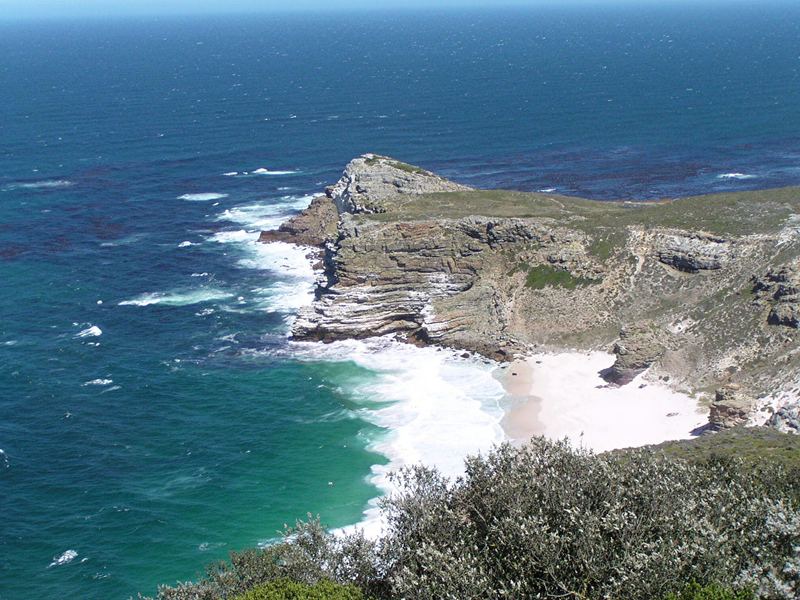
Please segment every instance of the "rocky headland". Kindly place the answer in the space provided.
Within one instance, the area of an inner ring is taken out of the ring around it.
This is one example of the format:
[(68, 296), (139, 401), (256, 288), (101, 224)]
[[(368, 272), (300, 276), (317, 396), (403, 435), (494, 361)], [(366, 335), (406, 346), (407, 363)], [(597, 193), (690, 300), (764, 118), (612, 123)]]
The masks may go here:
[(720, 429), (743, 423), (769, 425), (785, 431), (797, 431), (800, 378), (800, 189), (790, 188), (648, 202), (599, 202), (552, 194), (470, 189), (423, 169), (385, 157), (368, 154), (349, 162), (340, 180), (311, 202), (309, 208), (274, 231), (262, 232), (261, 241), (288, 241), (313, 248), (319, 259), (320, 276), (314, 303), (300, 312), (291, 330), (294, 339), (327, 341), (392, 334), (411, 343), (449, 346), (503, 361), (535, 351), (611, 350), (617, 362), (601, 374), (609, 385), (625, 386), (640, 374), (681, 391), (703, 395), (711, 402), (711, 428)]

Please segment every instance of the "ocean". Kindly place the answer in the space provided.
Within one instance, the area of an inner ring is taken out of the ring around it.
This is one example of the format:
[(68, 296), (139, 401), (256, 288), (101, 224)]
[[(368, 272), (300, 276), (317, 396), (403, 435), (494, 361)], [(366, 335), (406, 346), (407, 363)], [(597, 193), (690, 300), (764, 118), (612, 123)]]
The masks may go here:
[(286, 340), (292, 315), (313, 296), (314, 274), (302, 251), (284, 244), (257, 245), (258, 230), (275, 227), (336, 179), (349, 159), (366, 152), (389, 154), (472, 186), (554, 191), (601, 199), (647, 199), (800, 184), (800, 5), (720, 3), (708, 6), (571, 8), (306, 14), (272, 16), (0, 22), (0, 580), (0, 598), (123, 598), (200, 575), (204, 565), (235, 550), (271, 541), (284, 524), (317, 513), (330, 528), (375, 524), (376, 498), (390, 489), (385, 475), (401, 465), (425, 462), (456, 476), (463, 457), (501, 442), (502, 389), (492, 374), (495, 365), (450, 351), (406, 346), (387, 339), (321, 345)]

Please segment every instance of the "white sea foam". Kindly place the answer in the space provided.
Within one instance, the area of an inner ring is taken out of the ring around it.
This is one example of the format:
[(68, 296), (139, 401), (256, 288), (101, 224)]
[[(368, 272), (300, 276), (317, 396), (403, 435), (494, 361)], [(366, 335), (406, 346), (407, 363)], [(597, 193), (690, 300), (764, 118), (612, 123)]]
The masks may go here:
[(132, 234), (128, 236), (111, 241), (103, 242), (99, 245), (102, 247), (115, 247), (124, 245), (128, 245), (137, 243), (147, 236), (147, 234), (136, 233), (138, 234)]
[(310, 249), (282, 242), (275, 242), (266, 244), (258, 242), (259, 231), (277, 228), (292, 215), (307, 207), (313, 196), (283, 196), (276, 202), (261, 202), (235, 207), (224, 211), (217, 217), (218, 221), (232, 222), (246, 228), (219, 232), (209, 238), (214, 242), (233, 245), (241, 255), (237, 263), (240, 268), (270, 271), (277, 280), (268, 286), (252, 290), (257, 298), (254, 307), (258, 310), (278, 312), (293, 312), (312, 301), (316, 275), (308, 258)]
[[(414, 347), (386, 337), (364, 341), (350, 340), (329, 344), (313, 343), (291, 343), (288, 350), (293, 358), (338, 362), (352, 361), (376, 375), (362, 379), (352, 390), (353, 398), (363, 406), (358, 412), (360, 417), (384, 429), (385, 433), (369, 443), (369, 449), (388, 457), (388, 465), (374, 465), (369, 479), (384, 495), (394, 491), (388, 474), (410, 464), (424, 464), (438, 467), (445, 476), (454, 477), (463, 473), (463, 460), (469, 454), (487, 451), (505, 438), (500, 422), (504, 414), (499, 403), (506, 393), (492, 374), (496, 364), (480, 359), (464, 359), (456, 351)], [(242, 268), (265, 269), (273, 272), (278, 280), (267, 286), (250, 290), (258, 298), (257, 309), (293, 312), (312, 301), (315, 279), (315, 274), (308, 258), (309, 249), (281, 242), (259, 244), (257, 231), (237, 230), (217, 233), (212, 237), (214, 241), (238, 246), (244, 256), (237, 263)], [(276, 215), (277, 205), (258, 204), (225, 211), (219, 218), (259, 230), (273, 225), (272, 219), (285, 219), (286, 215)], [(358, 527), (375, 536), (383, 526), (376, 498), (371, 502)], [(295, 210), (307, 206), (310, 197), (292, 199)]]
[(273, 175), (277, 176), (282, 175), (292, 175), (297, 173), (297, 171), (289, 170), (271, 170), (261, 167), (263, 168), (258, 168), (252, 171), (251, 174), (258, 175)]
[(293, 214), (307, 207), (314, 196), (310, 195), (307, 196), (284, 196), (274, 202), (260, 202), (231, 208), (224, 211), (217, 217), (217, 221), (227, 221), (237, 223), (251, 230), (267, 230), (277, 228)]
[(736, 172), (728, 173), (721, 174), (717, 176), (718, 179), (727, 180), (744, 180), (757, 178), (757, 176), (755, 175)]
[(129, 305), (141, 307), (158, 304), (168, 306), (183, 306), (207, 302), (217, 301), (232, 298), (234, 294), (213, 288), (198, 288), (200, 289), (176, 290), (165, 292), (157, 292), (145, 293), (132, 299), (123, 301), (119, 303), (120, 306)]
[(103, 379), (99, 378), (99, 379), (90, 380), (83, 383), (82, 386), (102, 386), (109, 385), (113, 383), (113, 379)]
[(178, 246), (179, 248), (183, 248), (188, 247), (195, 245), (193, 242), (189, 241), (184, 241), (178, 244)]
[(236, 171), (229, 171), (231, 172), (227, 172), (223, 173), (223, 176), (227, 176), (229, 177), (233, 176), (237, 176), (239, 173)]
[[(500, 424), (503, 414), (500, 403), (505, 394), (502, 385), (491, 375), (497, 364), (480, 359), (461, 358), (457, 352), (430, 347), (420, 348), (395, 341), (388, 337), (362, 341), (350, 340), (329, 344), (311, 343), (292, 343), (298, 357), (313, 360), (352, 361), (378, 375), (355, 386), (352, 394), (363, 406), (358, 415), (364, 419), (388, 431), (370, 444), (369, 449), (388, 457), (388, 465), (373, 465), (370, 481), (385, 494), (393, 492), (394, 488), (388, 477), (390, 473), (408, 465), (423, 464), (436, 467), (447, 477), (457, 477), (463, 473), (464, 459), (467, 455), (486, 452), (505, 438)], [(382, 527), (377, 498), (370, 503), (360, 527), (369, 535), (377, 535)]]
[(68, 564), (74, 560), (78, 555), (77, 551), (69, 549), (64, 552), (59, 556), (55, 557), (54, 556), (52, 562), (48, 566), (48, 568), (55, 566), (60, 566)]
[(252, 290), (258, 299), (256, 307), (267, 312), (294, 312), (313, 301), (314, 293), (314, 289), (313, 285), (304, 285), (299, 290), (297, 281), (278, 281), (268, 286)]
[(552, 193), (556, 191), (557, 189), (558, 188), (550, 187), (548, 188), (546, 188), (538, 190), (538, 192), (543, 193)]
[(32, 190), (43, 189), (53, 189), (70, 187), (74, 185), (72, 181), (61, 179), (56, 180), (46, 180), (34, 182), (24, 182), (12, 183), (4, 187), (3, 189), (8, 191), (18, 189)]
[(183, 194), (177, 198), (181, 200), (206, 202), (205, 201), (221, 200), (228, 197), (228, 194), (222, 193), (215, 193), (212, 192), (208, 193), (197, 193)]
[(96, 337), (101, 336), (103, 332), (97, 325), (92, 325), (77, 333), (75, 337), (80, 338), (92, 337)]
[(215, 240), (221, 242), (232, 242), (239, 245), (243, 256), (237, 263), (240, 268), (264, 270), (269, 271), (279, 280), (266, 287), (253, 290), (257, 299), (255, 305), (255, 309), (271, 312), (293, 312), (305, 305), (310, 304), (313, 299), (316, 275), (307, 256), (310, 249), (282, 242), (275, 242), (267, 244), (257, 242), (258, 234), (239, 232), (229, 232), (224, 236), (217, 234)]
[(311, 283), (315, 282), (315, 273), (309, 260), (308, 255), (311, 249), (283, 242), (259, 243), (256, 236), (251, 242), (248, 249), (249, 256), (240, 260), (238, 264), (244, 268), (267, 270), (274, 272), (283, 280), (300, 284), (304, 282)]

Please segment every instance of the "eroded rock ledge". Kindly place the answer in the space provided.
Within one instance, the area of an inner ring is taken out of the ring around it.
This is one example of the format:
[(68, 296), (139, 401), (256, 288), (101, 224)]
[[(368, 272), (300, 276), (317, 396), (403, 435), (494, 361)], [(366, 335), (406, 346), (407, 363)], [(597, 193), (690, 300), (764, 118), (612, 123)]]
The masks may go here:
[[(797, 216), (800, 212), (800, 193), (794, 188), (647, 203), (596, 202), (548, 194), (474, 190), (417, 167), (383, 156), (365, 155), (350, 162), (339, 181), (313, 200), (308, 209), (276, 230), (262, 233), (262, 242), (281, 240), (320, 248), (322, 273), (314, 304), (301, 311), (291, 330), (295, 339), (334, 340), (394, 333), (412, 343), (432, 343), (463, 349), (503, 361), (532, 349), (614, 349), (618, 361), (604, 374), (611, 383), (623, 386), (642, 372), (686, 391), (739, 390), (734, 394), (723, 392), (717, 403), (720, 427), (743, 416), (725, 399), (752, 398), (745, 413), (760, 400), (779, 393), (800, 394), (800, 279)], [(787, 409), (778, 420), (785, 426), (796, 412)]]

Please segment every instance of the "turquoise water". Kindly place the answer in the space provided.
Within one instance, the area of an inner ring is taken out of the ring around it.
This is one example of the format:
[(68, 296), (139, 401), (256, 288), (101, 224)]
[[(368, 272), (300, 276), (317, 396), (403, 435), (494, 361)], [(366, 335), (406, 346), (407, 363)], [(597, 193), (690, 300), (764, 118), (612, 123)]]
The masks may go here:
[(198, 574), (204, 564), (234, 549), (269, 541), (283, 524), (316, 512), (333, 528), (374, 520), (372, 499), (387, 489), (386, 470), (421, 460), (456, 474), (462, 456), (497, 442), (501, 395), (489, 365), (431, 349), (403, 348), (386, 341), (320, 345), (287, 343), (287, 322), (312, 291), (313, 274), (301, 251), (256, 245), (257, 234), (297, 211), (356, 155), (372, 150), (424, 165), (467, 184), (532, 190), (547, 189), (599, 198), (646, 198), (800, 183), (800, 9), (779, 4), (753, 7), (582, 9), (188, 19), (3, 23), (0, 27), (0, 281), (0, 598), (121, 598)]

